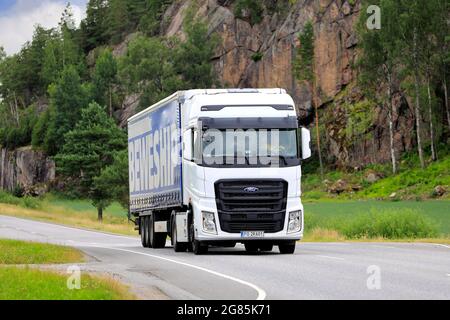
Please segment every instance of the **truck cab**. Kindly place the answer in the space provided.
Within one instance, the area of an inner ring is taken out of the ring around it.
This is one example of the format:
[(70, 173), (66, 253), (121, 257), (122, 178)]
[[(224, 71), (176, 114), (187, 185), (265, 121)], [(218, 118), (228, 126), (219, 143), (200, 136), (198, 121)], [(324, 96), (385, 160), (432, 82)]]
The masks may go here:
[[(248, 252), (271, 251), (274, 245), (278, 245), (281, 253), (294, 253), (295, 243), (302, 238), (304, 226), (301, 198), (301, 162), (311, 156), (309, 130), (299, 127), (294, 100), (282, 89), (212, 89), (186, 91), (177, 94), (179, 147), (175, 147), (176, 139), (170, 140), (175, 154), (180, 148), (180, 157), (171, 157), (172, 167), (181, 169), (179, 185), (181, 189), (179, 205), (162, 207), (135, 213), (137, 224), (142, 236), (149, 238), (159, 233), (161, 248), (164, 236), (170, 235), (175, 251), (193, 251), (197, 254), (207, 253), (209, 247), (232, 247), (242, 242)], [(152, 220), (149, 226), (144, 221)]]

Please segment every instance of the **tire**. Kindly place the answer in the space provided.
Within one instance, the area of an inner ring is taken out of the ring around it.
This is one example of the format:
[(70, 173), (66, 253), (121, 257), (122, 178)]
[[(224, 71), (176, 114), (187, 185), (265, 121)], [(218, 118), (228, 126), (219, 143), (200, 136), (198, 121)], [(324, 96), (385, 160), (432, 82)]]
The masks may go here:
[(199, 241), (198, 240), (194, 240), (192, 244), (192, 250), (195, 255), (202, 255), (207, 253), (208, 251), (208, 246), (203, 244)]
[(148, 217), (149, 235), (150, 244), (152, 248), (156, 249), (160, 249), (165, 248), (167, 233), (158, 233), (154, 232), (155, 213), (154, 213)]
[(149, 216), (145, 216), (144, 219), (144, 225), (145, 241), (147, 245), (146, 248), (152, 248), (152, 246), (150, 240), (150, 235)]
[(173, 248), (175, 252), (186, 252), (188, 249), (188, 243), (180, 243), (177, 241), (176, 228), (176, 219), (175, 217), (172, 223), (172, 238), (171, 236)]
[(285, 244), (280, 244), (279, 246), (279, 250), (281, 254), (294, 254), (296, 247), (295, 243), (289, 243)]
[(193, 222), (190, 227), (190, 232), (191, 246), (192, 252), (196, 255), (202, 255), (207, 253), (208, 251), (208, 246), (197, 240), (195, 240), (195, 238), (194, 227)]
[(141, 239), (142, 246), (145, 248), (148, 248), (148, 239), (146, 230), (145, 217), (140, 217), (139, 219), (139, 223)]
[(244, 244), (245, 248), (248, 253), (257, 253), (259, 248), (258, 244), (253, 242), (249, 242)]
[(271, 252), (273, 249), (273, 244), (269, 243), (267, 244), (262, 244), (259, 246), (259, 250), (263, 252)]

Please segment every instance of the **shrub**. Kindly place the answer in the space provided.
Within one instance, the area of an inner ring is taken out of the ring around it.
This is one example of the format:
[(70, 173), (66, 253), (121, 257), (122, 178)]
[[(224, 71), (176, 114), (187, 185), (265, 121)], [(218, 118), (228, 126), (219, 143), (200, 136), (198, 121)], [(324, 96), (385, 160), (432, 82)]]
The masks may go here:
[(0, 203), (10, 204), (32, 209), (36, 209), (41, 208), (42, 204), (42, 203), (41, 199), (28, 196), (22, 197), (21, 198), (17, 197), (12, 194), (5, 191), (0, 191)]
[(432, 238), (438, 236), (438, 230), (436, 224), (422, 215), (415, 211), (407, 209), (403, 209), (402, 211), (394, 210), (377, 211), (373, 209), (367, 214), (362, 214), (343, 222), (339, 228), (341, 233), (347, 237), (352, 239), (369, 238), (402, 239)]

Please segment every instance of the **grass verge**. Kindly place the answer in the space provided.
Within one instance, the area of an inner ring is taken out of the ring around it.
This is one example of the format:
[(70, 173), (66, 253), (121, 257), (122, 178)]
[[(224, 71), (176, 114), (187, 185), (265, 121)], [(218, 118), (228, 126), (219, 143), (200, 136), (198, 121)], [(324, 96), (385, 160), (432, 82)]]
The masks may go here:
[(50, 271), (44, 271), (27, 267), (13, 267), (9, 266), (5, 267), (0, 266), (0, 300), (100, 300), (129, 300), (134, 298), (128, 291), (127, 287), (112, 279), (93, 276), (86, 274), (81, 274), (81, 289), (77, 290), (69, 290), (67, 287), (67, 275), (62, 274)]
[(36, 267), (29, 267), (28, 265), (75, 263), (84, 262), (83, 253), (73, 248), (49, 244), (0, 239), (0, 300), (119, 300), (135, 299), (133, 295), (129, 293), (128, 288), (112, 278), (95, 276), (84, 273), (81, 274), (81, 288), (77, 290), (69, 290), (67, 286), (68, 275), (56, 271), (40, 270)]
[(101, 231), (136, 236), (136, 233), (132, 224), (128, 222), (126, 217), (120, 217), (105, 215), (103, 222), (99, 222), (95, 213), (92, 212), (76, 211), (62, 207), (48, 207), (40, 209), (35, 209), (23, 208), (16, 205), (6, 204), (0, 203), (0, 214), (18, 217), (29, 218), (37, 220), (68, 225), (78, 227), (91, 229)]
[(83, 255), (81, 252), (73, 248), (49, 244), (38, 243), (13, 240), (0, 239), (0, 264), (54, 264), (79, 262), (84, 260)]

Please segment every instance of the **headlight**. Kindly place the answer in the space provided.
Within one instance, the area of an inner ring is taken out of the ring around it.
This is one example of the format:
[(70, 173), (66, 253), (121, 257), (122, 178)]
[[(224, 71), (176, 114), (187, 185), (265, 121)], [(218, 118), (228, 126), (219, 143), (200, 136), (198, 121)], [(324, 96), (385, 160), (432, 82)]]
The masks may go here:
[(202, 227), (204, 232), (210, 233), (217, 234), (216, 228), (215, 217), (214, 213), (202, 211)]
[(299, 232), (302, 228), (302, 211), (295, 211), (289, 213), (288, 232), (289, 233), (294, 233)]

